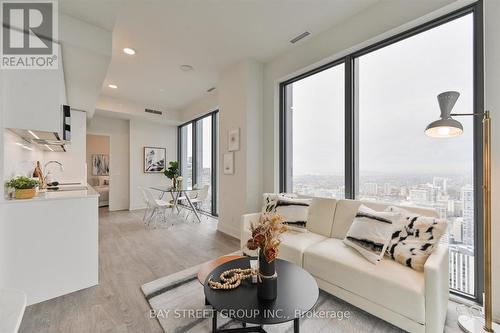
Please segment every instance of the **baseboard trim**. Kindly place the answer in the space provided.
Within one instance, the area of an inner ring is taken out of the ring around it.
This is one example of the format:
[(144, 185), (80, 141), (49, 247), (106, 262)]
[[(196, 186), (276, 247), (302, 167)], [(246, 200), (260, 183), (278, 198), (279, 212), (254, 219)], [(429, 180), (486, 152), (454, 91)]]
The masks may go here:
[(217, 230), (226, 235), (230, 236), (239, 240), (240, 238), (239, 232), (234, 230), (230, 230), (230, 228), (226, 228), (223, 224), (220, 223), (220, 220), (219, 220), (217, 228)]

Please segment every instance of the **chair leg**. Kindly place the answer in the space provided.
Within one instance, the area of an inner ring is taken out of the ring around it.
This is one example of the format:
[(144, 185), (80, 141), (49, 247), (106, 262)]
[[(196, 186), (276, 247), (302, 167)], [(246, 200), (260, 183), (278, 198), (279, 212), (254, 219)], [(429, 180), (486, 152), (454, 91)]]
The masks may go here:
[[(151, 223), (152, 218), (154, 213), (154, 208), (153, 210), (149, 208), (145, 211), (147, 212), (145, 223), (147, 227), (148, 226), (149, 227)], [(149, 209), (149, 214), (148, 212)]]
[(151, 212), (149, 218), (147, 220), (147, 225), (148, 227), (151, 226), (152, 221), (154, 225), (154, 219), (156, 214), (157, 208), (153, 208)]

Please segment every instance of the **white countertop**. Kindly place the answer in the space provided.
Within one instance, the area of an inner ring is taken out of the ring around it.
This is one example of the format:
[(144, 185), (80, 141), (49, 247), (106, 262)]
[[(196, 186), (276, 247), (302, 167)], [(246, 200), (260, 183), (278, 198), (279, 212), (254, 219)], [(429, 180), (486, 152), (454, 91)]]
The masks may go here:
[(5, 199), (1, 201), (0, 200), (0, 204), (22, 203), (33, 202), (39, 202), (47, 200), (59, 200), (80, 198), (97, 197), (99, 196), (99, 193), (94, 190), (90, 185), (87, 185), (87, 190), (76, 190), (54, 191), (38, 192), (34, 198), (28, 199)]

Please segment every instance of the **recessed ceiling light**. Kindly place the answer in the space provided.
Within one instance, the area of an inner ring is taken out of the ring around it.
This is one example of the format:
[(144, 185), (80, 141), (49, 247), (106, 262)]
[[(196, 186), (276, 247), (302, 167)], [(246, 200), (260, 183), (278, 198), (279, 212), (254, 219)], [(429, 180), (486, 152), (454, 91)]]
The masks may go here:
[(136, 53), (135, 49), (130, 48), (126, 47), (127, 48), (123, 48), (123, 52), (128, 55), (135, 55)]
[(108, 84), (108, 87), (112, 89), (116, 89), (119, 87), (117, 85), (113, 84)]
[(158, 90), (161, 92), (165, 92), (165, 89), (161, 88)]
[(181, 65), (180, 68), (182, 71), (192, 71), (194, 70), (193, 66), (189, 65)]

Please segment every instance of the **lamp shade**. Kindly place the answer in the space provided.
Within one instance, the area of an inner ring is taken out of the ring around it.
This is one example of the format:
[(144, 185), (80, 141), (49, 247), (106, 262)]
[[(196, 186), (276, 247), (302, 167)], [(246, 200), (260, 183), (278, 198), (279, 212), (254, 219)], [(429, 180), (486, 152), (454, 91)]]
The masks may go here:
[(463, 127), (461, 123), (451, 117), (451, 112), (460, 94), (455, 91), (448, 91), (442, 93), (437, 96), (438, 100), (441, 111), (440, 119), (433, 122), (428, 125), (425, 130), (425, 134), (431, 137), (439, 138), (443, 138), (454, 137), (462, 134), (463, 131)]

